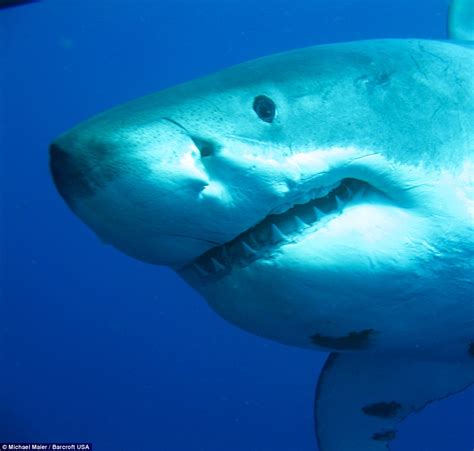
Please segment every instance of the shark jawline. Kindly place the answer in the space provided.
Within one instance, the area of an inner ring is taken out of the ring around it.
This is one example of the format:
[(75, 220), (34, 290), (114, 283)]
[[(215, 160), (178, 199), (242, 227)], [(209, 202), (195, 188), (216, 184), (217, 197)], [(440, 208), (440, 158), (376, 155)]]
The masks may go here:
[(346, 206), (359, 203), (369, 194), (377, 193), (383, 196), (381, 192), (366, 182), (352, 178), (344, 178), (339, 184), (323, 197), (315, 198), (307, 202), (295, 205), (281, 213), (268, 215), (254, 226), (240, 234), (231, 241), (212, 248), (184, 267), (181, 272), (193, 271), (203, 282), (215, 280), (225, 276), (236, 266), (244, 267), (261, 258), (270, 258), (277, 248), (285, 244), (297, 241), (307, 234), (314, 233), (336, 217), (342, 214)]

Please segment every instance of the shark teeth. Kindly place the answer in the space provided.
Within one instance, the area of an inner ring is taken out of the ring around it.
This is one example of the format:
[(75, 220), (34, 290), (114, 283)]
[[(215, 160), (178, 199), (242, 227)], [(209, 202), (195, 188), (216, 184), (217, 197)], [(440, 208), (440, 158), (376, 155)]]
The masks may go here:
[(275, 243), (287, 240), (288, 237), (274, 224), (271, 224), (271, 234), (272, 242)]
[[(305, 204), (313, 201), (317, 199), (321, 199), (327, 196), (335, 189), (342, 185), (340, 182), (338, 183), (334, 183), (330, 185), (316, 189), (313, 189), (303, 194), (300, 194), (297, 199), (297, 204)], [(294, 200), (293, 203), (287, 202), (278, 206), (278, 207), (272, 210), (271, 214), (280, 214), (284, 213), (296, 205), (295, 204)]]
[(225, 268), (219, 261), (212, 257), (211, 256), (211, 261), (216, 272), (219, 272), (225, 270)]
[(296, 224), (299, 229), (302, 229), (308, 227), (308, 224), (303, 221), (299, 216), (295, 215), (294, 214), (294, 219)]
[(255, 249), (254, 249), (244, 241), (242, 240), (241, 244), (245, 254), (248, 256), (252, 256), (256, 254), (257, 253)]
[(195, 263), (194, 262), (193, 266), (197, 271), (197, 272), (203, 276), (208, 276), (211, 274), (207, 271), (202, 267), (199, 264)]
[[(301, 203), (286, 206), (284, 211), (276, 214), (274, 211), (252, 228), (242, 233), (231, 241), (210, 250), (196, 260), (193, 266), (196, 274), (205, 280), (215, 277), (221, 277), (231, 271), (234, 266), (245, 266), (263, 256), (272, 257), (275, 253), (276, 247), (282, 244), (296, 241), (308, 233), (312, 233), (322, 227), (336, 215), (342, 214), (347, 203), (353, 203), (360, 202), (371, 188), (367, 183), (353, 179), (344, 179), (336, 188), (329, 192), (325, 189), (314, 190), (308, 193), (304, 197), (307, 201), (299, 199)], [(314, 198), (314, 193), (322, 194), (322, 197)]]
[(316, 217), (316, 220), (318, 220), (325, 216), (325, 213), (324, 213), (319, 209), (315, 206), (313, 206), (313, 211)]

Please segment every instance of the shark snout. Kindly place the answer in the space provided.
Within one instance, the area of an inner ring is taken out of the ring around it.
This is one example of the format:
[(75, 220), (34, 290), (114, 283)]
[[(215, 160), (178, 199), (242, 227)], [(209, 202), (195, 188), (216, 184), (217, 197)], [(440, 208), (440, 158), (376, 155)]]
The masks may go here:
[(114, 181), (127, 173), (127, 160), (122, 152), (107, 137), (91, 136), (80, 131), (73, 130), (62, 135), (50, 144), (49, 150), (50, 158), (50, 169), (56, 187), (61, 195), (74, 211), (78, 203), (94, 197), (97, 193), (104, 189)]
[(90, 173), (87, 169), (87, 164), (81, 157), (64, 149), (59, 142), (53, 142), (50, 146), (50, 167), (54, 182), (58, 190), (67, 203), (72, 207), (76, 199), (91, 196), (94, 192), (93, 184)]
[[(107, 124), (101, 117), (58, 137), (49, 147), (51, 173), (57, 189), (70, 208), (98, 235), (102, 242), (113, 245), (127, 254), (144, 261), (178, 267), (188, 263), (221, 241), (222, 229), (215, 226), (216, 218), (220, 218), (225, 207), (221, 194), (224, 189), (220, 183), (212, 180), (202, 161), (203, 158), (212, 158), (214, 142), (192, 136), (176, 123), (170, 120), (159, 119), (151, 126), (131, 127), (125, 131), (116, 132), (115, 126), (104, 132)], [(225, 235), (224, 241), (233, 237)]]

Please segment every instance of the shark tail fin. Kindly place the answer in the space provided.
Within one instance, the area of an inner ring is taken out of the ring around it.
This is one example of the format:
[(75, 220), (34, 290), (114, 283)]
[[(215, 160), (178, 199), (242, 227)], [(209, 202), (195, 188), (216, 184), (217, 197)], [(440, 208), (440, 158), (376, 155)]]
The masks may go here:
[(449, 37), (452, 39), (467, 41), (474, 41), (474, 0), (452, 0), (450, 6), (448, 27)]
[(422, 361), (404, 357), (393, 357), (371, 354), (348, 353), (330, 355), (323, 369), (317, 386), (315, 404), (315, 423), (319, 451), (387, 451), (390, 447), (390, 442), (395, 439), (397, 426), (411, 413), (419, 411), (432, 401), (441, 399), (466, 389), (474, 380), (474, 358), (468, 356), (465, 361)]

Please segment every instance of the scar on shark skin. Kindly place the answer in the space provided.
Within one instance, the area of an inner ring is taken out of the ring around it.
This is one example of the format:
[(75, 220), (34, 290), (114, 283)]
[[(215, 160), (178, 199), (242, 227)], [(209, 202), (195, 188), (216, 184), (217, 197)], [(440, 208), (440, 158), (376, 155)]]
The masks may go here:
[(310, 337), (313, 343), (320, 346), (337, 350), (364, 349), (369, 347), (372, 338), (375, 334), (375, 329), (366, 329), (361, 331), (355, 331), (349, 332), (346, 336), (336, 337), (325, 336), (317, 333)]
[(368, 405), (363, 407), (362, 410), (366, 415), (373, 416), (381, 418), (391, 418), (396, 417), (402, 406), (401, 404), (395, 401), (389, 402), (380, 402)]
[(375, 433), (372, 435), (372, 439), (376, 441), (390, 441), (395, 439), (396, 437), (396, 431), (392, 430), (386, 430), (384, 431)]

